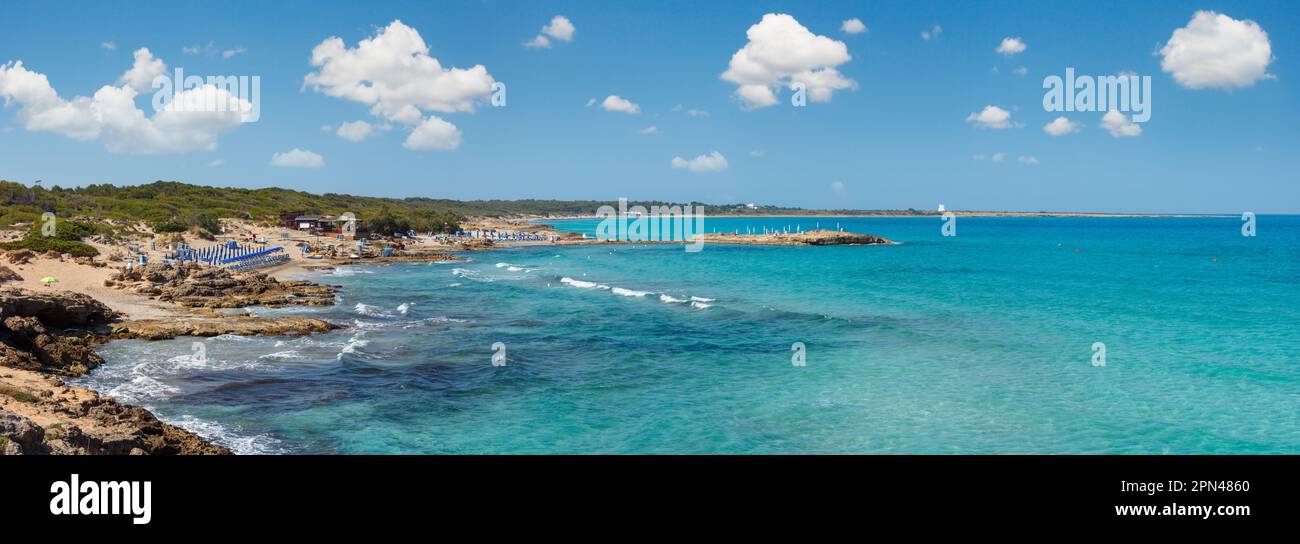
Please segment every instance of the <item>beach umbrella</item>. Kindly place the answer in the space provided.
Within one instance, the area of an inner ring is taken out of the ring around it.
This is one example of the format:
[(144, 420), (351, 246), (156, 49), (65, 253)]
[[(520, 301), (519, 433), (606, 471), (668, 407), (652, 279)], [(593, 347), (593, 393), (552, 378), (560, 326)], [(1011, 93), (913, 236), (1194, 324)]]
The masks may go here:
[(42, 277), (41, 281), (44, 285), (49, 286), (59, 281), (58, 279), (52, 276), (47, 276), (43, 278)]

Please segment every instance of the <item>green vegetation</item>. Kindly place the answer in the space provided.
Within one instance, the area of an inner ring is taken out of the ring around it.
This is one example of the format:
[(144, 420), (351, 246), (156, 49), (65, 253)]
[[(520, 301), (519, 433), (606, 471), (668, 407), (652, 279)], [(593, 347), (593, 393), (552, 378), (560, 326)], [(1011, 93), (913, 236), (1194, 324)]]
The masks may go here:
[(155, 233), (161, 233), (184, 232), (188, 230), (188, 226), (178, 221), (165, 221), (154, 225), (153, 229)]
[[(293, 211), (311, 215), (338, 215), (349, 211), (356, 216), (362, 229), (383, 232), (457, 230), (465, 217), (564, 216), (593, 215), (599, 207), (618, 203), (605, 200), (478, 200), (464, 201), (418, 197), (406, 198), (385, 198), (328, 193), (321, 195), (279, 188), (248, 189), (206, 187), (171, 181), (160, 181), (138, 186), (117, 186), (109, 184), (94, 184), (78, 188), (30, 188), (17, 183), (0, 181), (0, 227), (21, 223), (37, 223), (44, 212), (54, 212), (59, 218), (105, 220), (117, 222), (110, 230), (129, 231), (136, 222), (151, 224), (161, 232), (179, 232), (195, 226), (213, 233), (220, 230), (218, 218), (242, 218), (267, 224), (276, 223), (280, 213)], [(933, 215), (929, 210), (808, 210), (789, 207), (693, 203), (712, 215), (863, 215), (868, 214)], [(642, 206), (684, 204), (658, 201), (635, 201), (628, 204)]]
[(100, 253), (95, 248), (79, 241), (83, 238), (102, 233), (107, 229), (86, 223), (71, 221), (56, 221), (53, 236), (45, 236), (42, 232), (42, 223), (38, 222), (33, 224), (23, 239), (16, 241), (4, 243), (0, 243), (0, 249), (8, 250), (27, 249), (37, 253), (52, 251), (77, 257), (94, 257)]
[(0, 394), (9, 396), (20, 402), (31, 403), (39, 402), (39, 398), (29, 392), (13, 387), (2, 385), (0, 385)]
[(459, 212), (456, 200), (401, 199), (345, 195), (331, 193), (322, 195), (277, 188), (253, 189), (207, 187), (167, 181), (161, 181), (139, 186), (90, 185), (78, 188), (30, 188), (17, 183), (0, 181), (0, 226), (39, 221), (42, 213), (51, 211), (61, 218), (87, 218), (117, 221), (122, 227), (142, 221), (169, 232), (178, 232), (196, 226), (213, 233), (220, 231), (219, 218), (240, 218), (268, 224), (278, 223), (280, 213), (293, 211), (311, 215), (336, 215), (352, 212), (363, 227), (377, 221), (420, 231), (456, 230), (466, 214)]

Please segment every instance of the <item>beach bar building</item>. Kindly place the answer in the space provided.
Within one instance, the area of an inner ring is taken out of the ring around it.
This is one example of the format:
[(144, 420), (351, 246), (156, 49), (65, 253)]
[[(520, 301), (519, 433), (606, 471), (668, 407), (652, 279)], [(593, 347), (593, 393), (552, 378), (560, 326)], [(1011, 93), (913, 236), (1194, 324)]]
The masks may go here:
[(303, 215), (293, 219), (292, 228), (302, 231), (306, 231), (316, 234), (343, 234), (342, 227), (346, 220), (333, 216)]

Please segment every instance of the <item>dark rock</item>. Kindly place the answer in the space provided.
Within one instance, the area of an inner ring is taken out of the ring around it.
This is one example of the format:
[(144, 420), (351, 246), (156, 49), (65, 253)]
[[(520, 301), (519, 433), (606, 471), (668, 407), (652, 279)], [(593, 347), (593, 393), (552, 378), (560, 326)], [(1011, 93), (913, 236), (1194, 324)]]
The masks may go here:
[(4, 443), (3, 448), (0, 448), (0, 454), (7, 455), (31, 455), (49, 453), (49, 448), (44, 444), (45, 430), (27, 418), (11, 412), (0, 410), (0, 442)]
[(23, 278), (15, 272), (7, 267), (0, 265), (0, 284), (8, 282), (22, 281)]
[(68, 291), (37, 291), (18, 288), (0, 289), (0, 316), (29, 316), (38, 318), (45, 325), (59, 328), (82, 327), (106, 324), (120, 315), (104, 304), (87, 295)]

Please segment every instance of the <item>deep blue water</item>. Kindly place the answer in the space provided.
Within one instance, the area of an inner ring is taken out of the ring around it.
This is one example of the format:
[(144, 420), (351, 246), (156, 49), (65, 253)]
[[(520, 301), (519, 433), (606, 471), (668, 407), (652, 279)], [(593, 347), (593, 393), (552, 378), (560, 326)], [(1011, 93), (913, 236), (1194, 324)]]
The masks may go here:
[[(337, 306), (256, 311), (311, 315), (350, 325), (346, 330), (303, 338), (217, 338), (202, 340), (207, 360), (192, 360), (192, 340), (113, 342), (102, 351), (109, 363), (79, 381), (248, 452), (409, 453), (1298, 453), (1300, 440), (1300, 216), (1262, 216), (1256, 238), (1242, 237), (1239, 218), (959, 218), (957, 237), (941, 237), (939, 218), (805, 219), (709, 218), (706, 231), (820, 226), (881, 235), (903, 243), (894, 246), (793, 248), (711, 245), (689, 254), (679, 245), (618, 245), (500, 250), (465, 254), (466, 263), (347, 267), (312, 278), (345, 286)], [(793, 366), (791, 345), (806, 345), (806, 366)], [(506, 366), (491, 364), (496, 341), (506, 347)], [(592, 233), (595, 221), (572, 221), (561, 227)], [(1096, 342), (1105, 344), (1105, 366), (1093, 365)]]

